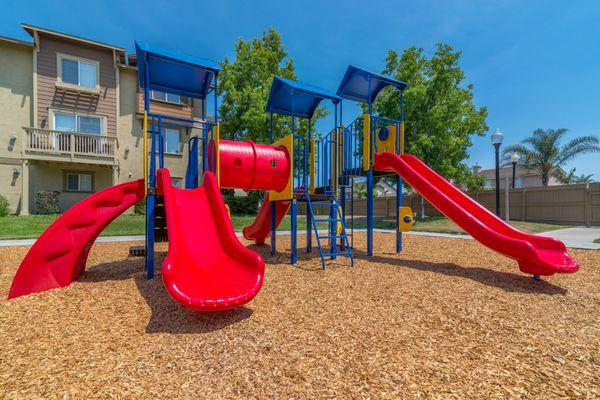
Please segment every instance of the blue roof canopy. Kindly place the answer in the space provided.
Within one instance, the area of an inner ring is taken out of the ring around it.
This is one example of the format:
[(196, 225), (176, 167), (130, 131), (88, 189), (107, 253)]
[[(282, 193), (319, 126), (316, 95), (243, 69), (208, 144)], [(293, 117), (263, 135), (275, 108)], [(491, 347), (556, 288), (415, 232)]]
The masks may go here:
[(135, 45), (138, 65), (138, 76), (140, 87), (144, 88), (145, 82), (146, 65), (148, 66), (149, 78), (149, 89), (188, 97), (204, 99), (211, 89), (211, 82), (220, 70), (219, 65), (213, 61), (160, 48), (136, 41)]
[[(343, 98), (363, 103), (373, 102), (381, 90), (387, 86), (390, 85), (402, 90), (407, 86), (407, 83), (385, 76), (367, 71), (351, 65), (349, 65), (337, 91), (337, 95)], [(369, 81), (371, 82), (369, 86)]]
[(269, 112), (291, 116), (293, 114), (298, 117), (307, 118), (311, 118), (319, 104), (324, 99), (331, 100), (335, 105), (341, 101), (340, 97), (326, 90), (310, 85), (304, 84), (288, 79), (279, 77), (275, 77), (272, 83), (270, 92), (265, 111)]

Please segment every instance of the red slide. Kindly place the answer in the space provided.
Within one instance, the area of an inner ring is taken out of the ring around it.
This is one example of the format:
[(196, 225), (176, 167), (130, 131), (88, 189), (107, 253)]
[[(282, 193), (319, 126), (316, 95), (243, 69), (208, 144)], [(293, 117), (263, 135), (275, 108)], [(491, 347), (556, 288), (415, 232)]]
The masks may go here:
[(98, 235), (112, 221), (130, 207), (144, 198), (144, 180), (138, 180), (113, 186), (93, 194), (69, 209), (64, 213), (41, 235), (30, 249), (20, 266), (13, 280), (8, 299), (61, 287), (67, 286), (84, 271), (88, 253)]
[[(244, 228), (243, 229), (243, 234), (246, 239), (251, 240), (255, 240), (255, 244), (264, 244), (265, 240), (270, 234), (270, 219), (271, 209), (269, 199), (269, 194), (267, 193), (259, 212), (252, 224)], [(290, 206), (290, 201), (276, 201), (276, 227), (278, 226), (286, 214)]]
[(161, 168), (158, 172), (158, 192), (164, 195), (165, 208), (169, 241), (169, 250), (162, 267), (162, 280), (169, 294), (179, 303), (196, 311), (220, 311), (234, 308), (251, 300), (261, 288), (264, 276), (264, 262), (261, 256), (243, 246), (236, 236), (214, 176), (211, 172), (205, 173), (203, 185), (197, 189), (185, 190), (172, 187), (169, 171)]
[(528, 234), (515, 229), (493, 214), (431, 169), (415, 156), (408, 154), (400, 156), (387, 152), (375, 154), (375, 170), (395, 172), (400, 175), (405, 181), (445, 215), (477, 240), (488, 247), (504, 255), (517, 260), (521, 271), (525, 273), (537, 275), (552, 275), (556, 273), (572, 273), (577, 271), (579, 266), (567, 252), (565, 245), (561, 242), (553, 238), (536, 235)]

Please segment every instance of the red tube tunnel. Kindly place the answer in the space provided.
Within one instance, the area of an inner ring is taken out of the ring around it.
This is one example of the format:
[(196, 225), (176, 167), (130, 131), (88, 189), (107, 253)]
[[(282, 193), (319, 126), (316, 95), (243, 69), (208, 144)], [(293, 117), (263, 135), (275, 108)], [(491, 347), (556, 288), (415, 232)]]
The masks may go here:
[(288, 183), (291, 170), (290, 156), (286, 147), (254, 143), (250, 140), (245, 141), (219, 140), (220, 186), (224, 188), (240, 188), (246, 190), (271, 190), (280, 191), (284, 189)]

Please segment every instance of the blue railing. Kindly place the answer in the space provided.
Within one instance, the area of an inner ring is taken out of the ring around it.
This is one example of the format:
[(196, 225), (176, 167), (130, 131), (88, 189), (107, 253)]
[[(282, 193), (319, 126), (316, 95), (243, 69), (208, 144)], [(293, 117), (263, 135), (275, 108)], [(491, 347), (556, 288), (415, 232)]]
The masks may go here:
[(308, 150), (307, 139), (303, 136), (295, 134), (293, 136), (294, 146), (293, 144), (294, 153), (293, 158), (294, 156), (293, 186), (295, 192), (304, 192), (308, 187), (309, 168), (308, 159)]

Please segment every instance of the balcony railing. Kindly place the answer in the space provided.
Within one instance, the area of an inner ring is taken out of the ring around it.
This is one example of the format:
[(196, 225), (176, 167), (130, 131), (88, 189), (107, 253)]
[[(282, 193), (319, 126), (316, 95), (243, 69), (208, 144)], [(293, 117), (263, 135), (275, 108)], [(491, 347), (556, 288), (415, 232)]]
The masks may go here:
[(114, 158), (116, 147), (116, 137), (83, 133), (44, 129), (24, 127), (26, 133), (25, 150), (29, 152), (34, 152), (57, 155), (62, 154), (71, 155), (72, 159), (76, 156), (86, 156), (106, 158)]

